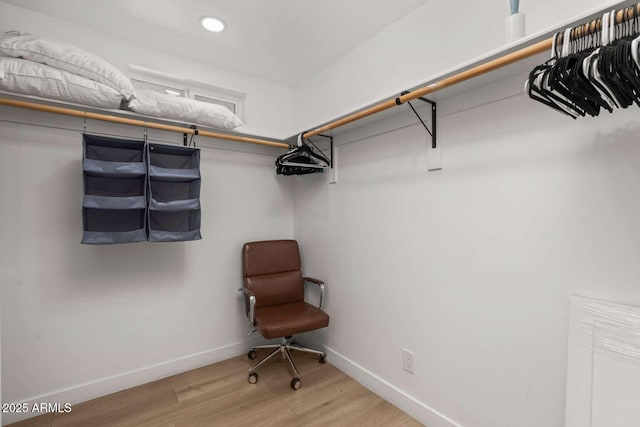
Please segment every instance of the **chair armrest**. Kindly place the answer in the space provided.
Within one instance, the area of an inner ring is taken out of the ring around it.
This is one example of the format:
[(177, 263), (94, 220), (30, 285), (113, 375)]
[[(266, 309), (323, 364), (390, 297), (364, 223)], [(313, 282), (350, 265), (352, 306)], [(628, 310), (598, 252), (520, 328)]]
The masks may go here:
[(255, 314), (256, 296), (248, 289), (243, 287), (238, 289), (238, 292), (243, 292), (249, 299), (249, 315), (248, 313), (249, 321), (249, 327), (252, 328), (254, 327), (255, 319)]
[(321, 280), (310, 277), (304, 277), (303, 280), (310, 283), (314, 284), (320, 287), (320, 297), (319, 306), (318, 304), (319, 309), (322, 309), (323, 307), (325, 288), (325, 283)]

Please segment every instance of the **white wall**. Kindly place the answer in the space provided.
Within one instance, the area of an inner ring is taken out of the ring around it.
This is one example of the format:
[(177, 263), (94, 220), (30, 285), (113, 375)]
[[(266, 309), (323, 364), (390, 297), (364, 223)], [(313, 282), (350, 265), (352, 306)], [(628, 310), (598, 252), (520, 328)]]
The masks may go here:
[[(81, 132), (6, 122), (11, 121), (82, 130), (82, 120), (4, 107), (0, 108), (0, 251), (2, 366), (2, 397), (4, 402), (79, 402), (246, 352), (246, 318), (236, 289), (241, 285), (240, 251), (244, 241), (293, 237), (292, 182), (274, 174), (273, 154), (245, 153), (204, 148), (202, 152), (202, 241), (193, 242), (94, 246), (81, 245)], [(142, 137), (141, 129), (89, 121), (88, 131)], [(181, 142), (181, 136), (152, 133), (150, 137)], [(16, 419), (5, 413), (4, 422)], [(213, 144), (201, 138), (200, 143)], [(228, 148), (239, 144), (227, 143)]]
[[(238, 131), (276, 138), (284, 138), (294, 134), (292, 89), (240, 73), (215, 68), (208, 65), (133, 44), (124, 39), (118, 39), (72, 23), (0, 2), (0, 33), (10, 30), (28, 32), (59, 41), (70, 43), (99, 55), (126, 73), (128, 65), (132, 64), (159, 71), (171, 75), (195, 80), (247, 94), (245, 105), (245, 117), (248, 123), (240, 127)], [(214, 55), (215, 52), (203, 52), (202, 55)]]
[[(563, 426), (570, 294), (579, 293), (630, 304), (640, 303), (640, 220), (640, 121), (636, 107), (594, 119), (572, 120), (530, 100), (521, 93), (523, 75), (440, 102), (440, 141), (444, 146), (444, 170), (427, 173), (427, 134), (419, 124), (396, 130), (391, 119), (386, 133), (354, 141), (355, 130), (338, 138), (338, 184), (329, 185), (324, 175), (297, 177), (295, 188), (295, 235), (303, 249), (306, 274), (326, 279), (331, 324), (324, 333), (306, 338), (328, 347), (331, 361), (430, 426), (505, 427)], [(410, 375), (402, 370), (401, 349), (415, 352), (416, 375)]]
[[(312, 128), (363, 107), (399, 93), (404, 90), (424, 83), (432, 76), (492, 51), (505, 45), (505, 19), (510, 13), (509, 0), (495, 0), (454, 2), (446, 0), (430, 0), (418, 9), (402, 18), (296, 87), (295, 92), (295, 122), (298, 131)], [(565, 0), (560, 2), (551, 0), (522, 0), (520, 10), (526, 15), (527, 34), (533, 34), (594, 9), (614, 3), (608, 0)]]

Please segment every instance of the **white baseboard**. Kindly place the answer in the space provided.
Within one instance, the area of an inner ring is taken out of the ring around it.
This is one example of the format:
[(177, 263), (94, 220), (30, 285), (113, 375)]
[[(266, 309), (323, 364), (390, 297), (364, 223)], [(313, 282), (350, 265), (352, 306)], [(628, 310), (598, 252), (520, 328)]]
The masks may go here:
[[(71, 403), (72, 405), (184, 372), (234, 357), (243, 354), (249, 346), (247, 342), (243, 341), (193, 354), (104, 378), (54, 391), (21, 400), (20, 403), (27, 403), (30, 409), (35, 403)], [(421, 402), (329, 347), (324, 347), (330, 363), (367, 388), (429, 427), (462, 427), (461, 425)], [(39, 413), (11, 413), (2, 415), (2, 426), (28, 418), (39, 415)], [(318, 349), (323, 346), (313, 346)]]
[[(23, 399), (18, 403), (27, 403), (30, 409), (36, 403), (65, 403), (76, 404), (157, 380), (234, 357), (246, 352), (249, 346), (248, 341), (243, 341), (162, 362), (152, 365), (69, 387), (49, 392), (38, 396)], [(28, 418), (43, 414), (41, 413), (4, 413), (2, 419), (2, 425), (13, 423)]]
[[(324, 346), (324, 350), (327, 354), (328, 362), (361, 384), (365, 387), (413, 417), (421, 423), (431, 427), (462, 427), (461, 425), (423, 403), (381, 378), (329, 347)], [(314, 348), (323, 348), (323, 346), (314, 346)]]

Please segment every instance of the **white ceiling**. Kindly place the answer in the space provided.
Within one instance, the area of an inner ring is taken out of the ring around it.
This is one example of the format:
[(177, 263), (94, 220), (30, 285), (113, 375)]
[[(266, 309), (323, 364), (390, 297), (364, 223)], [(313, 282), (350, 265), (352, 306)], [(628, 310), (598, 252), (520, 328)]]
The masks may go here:
[[(424, 4), (428, 0), (107, 0), (2, 0), (8, 3), (67, 20), (145, 46), (256, 76), (288, 86), (293, 87), (336, 60), (392, 23)], [(226, 21), (227, 29), (224, 33), (209, 33), (199, 25), (199, 17), (212, 14)]]

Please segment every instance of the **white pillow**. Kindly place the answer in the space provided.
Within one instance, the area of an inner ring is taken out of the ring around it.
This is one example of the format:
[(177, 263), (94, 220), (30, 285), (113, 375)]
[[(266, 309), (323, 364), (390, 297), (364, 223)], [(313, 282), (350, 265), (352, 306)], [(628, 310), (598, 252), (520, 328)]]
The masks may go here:
[(135, 92), (133, 85), (129, 78), (112, 65), (98, 56), (71, 45), (43, 39), (33, 35), (11, 32), (5, 34), (0, 40), (0, 53), (13, 57), (20, 57), (32, 61), (49, 65), (56, 68), (91, 79), (115, 89), (128, 100)]
[(0, 90), (21, 94), (29, 95), (103, 108), (115, 109), (119, 108), (123, 97), (119, 92), (107, 86), (86, 78), (42, 64), (17, 58), (0, 57)]
[(242, 121), (228, 109), (222, 106), (208, 103), (187, 98), (169, 95), (156, 92), (149, 90), (139, 90), (136, 95), (129, 103), (129, 108), (135, 112), (145, 115), (187, 122), (216, 128), (229, 129), (233, 129), (241, 125)]

